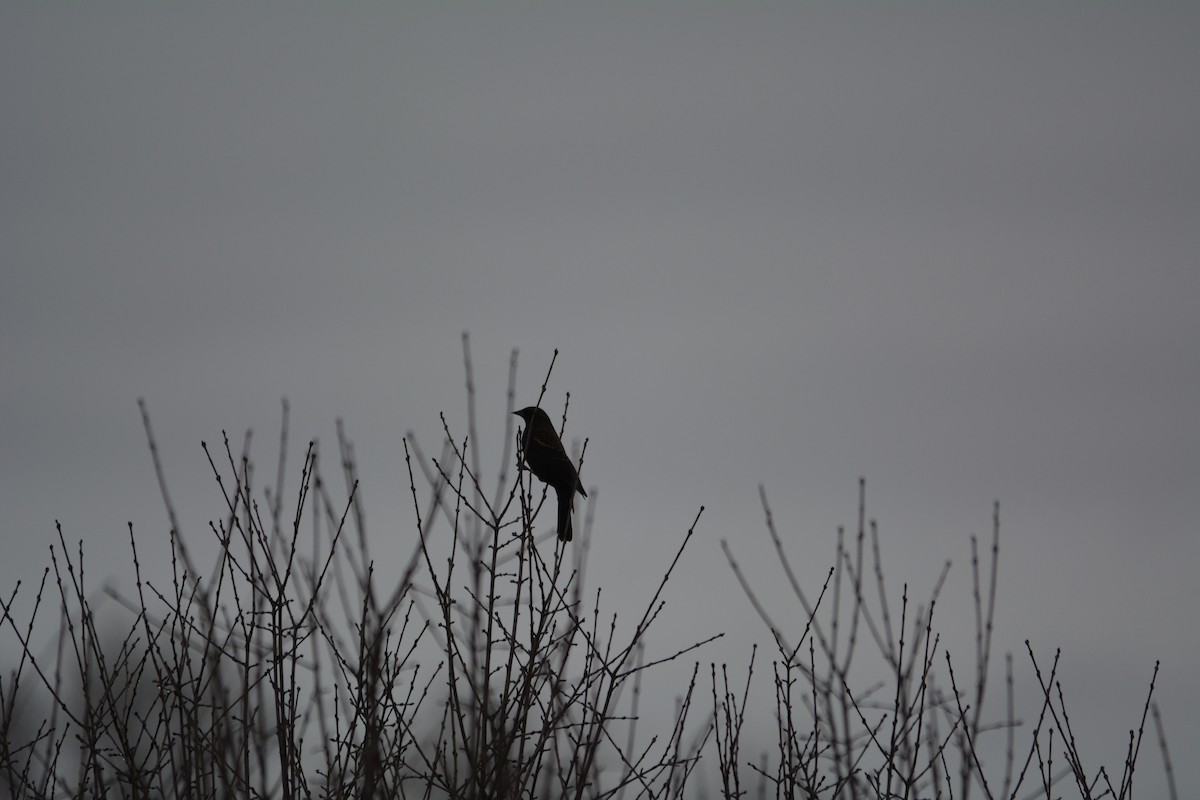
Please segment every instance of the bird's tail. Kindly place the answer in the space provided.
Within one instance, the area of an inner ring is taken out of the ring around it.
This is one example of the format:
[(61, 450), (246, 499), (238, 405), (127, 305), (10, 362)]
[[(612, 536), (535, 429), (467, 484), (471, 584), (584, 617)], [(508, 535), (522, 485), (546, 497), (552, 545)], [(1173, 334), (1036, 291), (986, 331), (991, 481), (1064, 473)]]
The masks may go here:
[(572, 522), (572, 508), (573, 492), (566, 492), (557, 490), (558, 500), (558, 540), (567, 542), (572, 541), (573, 537)]

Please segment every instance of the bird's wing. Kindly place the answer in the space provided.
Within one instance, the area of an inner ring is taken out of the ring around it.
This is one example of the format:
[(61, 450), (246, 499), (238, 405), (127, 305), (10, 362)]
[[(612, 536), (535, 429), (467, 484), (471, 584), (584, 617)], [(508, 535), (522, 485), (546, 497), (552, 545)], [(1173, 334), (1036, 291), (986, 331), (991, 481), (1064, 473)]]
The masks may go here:
[(548, 451), (562, 451), (562, 445), (557, 436), (549, 437), (543, 435), (539, 435), (535, 432), (531, 431), (529, 441), (531, 445), (536, 445), (544, 448)]

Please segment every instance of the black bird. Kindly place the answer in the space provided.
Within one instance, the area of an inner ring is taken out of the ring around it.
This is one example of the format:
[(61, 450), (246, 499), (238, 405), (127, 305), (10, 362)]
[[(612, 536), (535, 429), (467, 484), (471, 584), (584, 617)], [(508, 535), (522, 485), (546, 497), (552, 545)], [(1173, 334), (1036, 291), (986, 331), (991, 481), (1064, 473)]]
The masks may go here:
[(551, 419), (541, 408), (527, 407), (513, 413), (523, 418), (525, 425), (522, 440), (525, 464), (536, 477), (556, 491), (558, 502), (558, 538), (563, 541), (571, 541), (573, 537), (571, 515), (575, 491), (587, 498), (587, 493), (580, 484), (577, 472), (566, 452)]

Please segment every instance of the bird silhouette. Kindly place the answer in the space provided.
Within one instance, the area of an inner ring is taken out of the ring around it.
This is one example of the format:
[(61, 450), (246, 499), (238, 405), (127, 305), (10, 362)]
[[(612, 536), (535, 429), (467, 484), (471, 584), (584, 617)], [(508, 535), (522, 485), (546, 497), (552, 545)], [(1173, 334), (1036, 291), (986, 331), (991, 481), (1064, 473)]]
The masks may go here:
[(587, 498), (587, 493), (580, 484), (577, 471), (568, 456), (550, 417), (539, 407), (527, 407), (513, 413), (521, 417), (525, 423), (522, 441), (525, 464), (536, 477), (556, 491), (558, 502), (558, 538), (562, 541), (571, 541), (573, 537), (572, 524), (572, 508), (575, 491)]

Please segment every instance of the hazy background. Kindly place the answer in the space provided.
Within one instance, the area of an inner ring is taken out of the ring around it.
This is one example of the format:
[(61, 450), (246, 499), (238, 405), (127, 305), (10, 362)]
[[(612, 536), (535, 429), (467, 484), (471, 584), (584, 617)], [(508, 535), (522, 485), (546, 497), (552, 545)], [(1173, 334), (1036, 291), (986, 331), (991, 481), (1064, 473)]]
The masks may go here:
[[(719, 553), (727, 538), (782, 621), (796, 618), (763, 526), (757, 486), (764, 483), (789, 549), (813, 595), (832, 557), (837, 525), (855, 525), (858, 476), (866, 475), (868, 514), (879, 520), (890, 587), (926, 598), (943, 560), (955, 562), (939, 613), (948, 650), (965, 664), (972, 658), (969, 535), (989, 535), (992, 500), (1003, 503), (997, 651), (1014, 650), (1026, 709), (1036, 702), (1023, 639), (1047, 660), (1062, 646), (1061, 674), (1084, 756), (1119, 771), (1129, 729), (1137, 725), (1155, 659), (1163, 660), (1158, 690), (1183, 797), (1200, 793), (1193, 762), (1200, 743), (1197, 493), (1200, 488), (1200, 155), (1200, 7), (1009, 3), (979, 6), (633, 4), (460, 6), (434, 4), (72, 5), (0, 5), (0, 497), (3, 509), (0, 591), (40, 575), (58, 518), (71, 542), (83, 539), (92, 587), (129, 580), (128, 520), (147, 560), (166, 555), (166, 525), (135, 401), (147, 398), (186, 535), (200, 541), (223, 506), (199, 443), (255, 428), (257, 461), (272, 471), (282, 395), (293, 404), (293, 484), (305, 439), (317, 437), (330, 458), (338, 416), (356, 443), (376, 557), (401, 561), (414, 536), (401, 443), (407, 429), (436, 453), (443, 410), (458, 436), (466, 432), (460, 333), (473, 336), (484, 464), (499, 470), (509, 351), (520, 349), (518, 407), (534, 400), (555, 346), (561, 350), (546, 404), (556, 418), (571, 391), (568, 438), (590, 437), (583, 477), (598, 499), (589, 581), (640, 607), (701, 504), (707, 507), (671, 590), (657, 656), (721, 629), (731, 636), (698, 656), (744, 668), (750, 641), (768, 641)], [(1161, 792), (1161, 758), (1149, 741), (1139, 763), (1140, 787)]]

